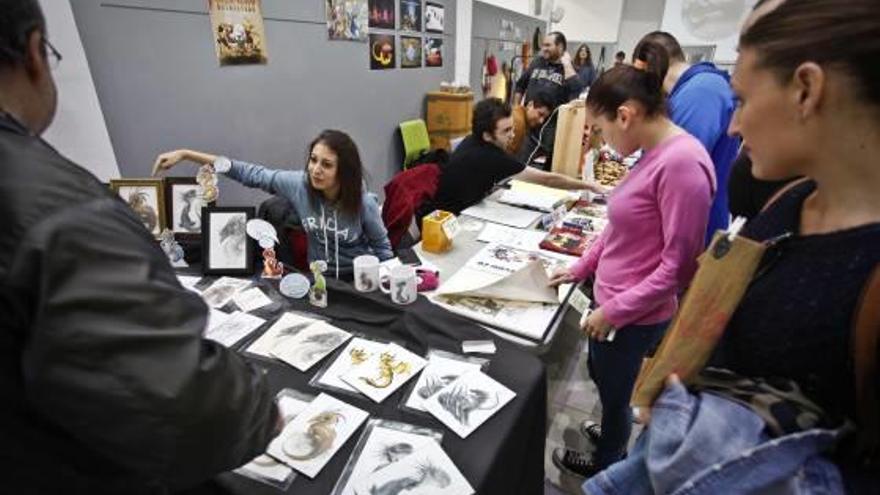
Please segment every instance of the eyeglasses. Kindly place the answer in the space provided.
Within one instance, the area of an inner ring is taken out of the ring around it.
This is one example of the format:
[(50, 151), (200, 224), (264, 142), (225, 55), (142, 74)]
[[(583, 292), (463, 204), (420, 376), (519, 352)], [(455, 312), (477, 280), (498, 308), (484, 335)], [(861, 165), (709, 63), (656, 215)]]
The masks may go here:
[(43, 42), (48, 49), (49, 59), (48, 61), (51, 69), (57, 69), (61, 62), (63, 58), (61, 54), (52, 44), (47, 38), (43, 37)]

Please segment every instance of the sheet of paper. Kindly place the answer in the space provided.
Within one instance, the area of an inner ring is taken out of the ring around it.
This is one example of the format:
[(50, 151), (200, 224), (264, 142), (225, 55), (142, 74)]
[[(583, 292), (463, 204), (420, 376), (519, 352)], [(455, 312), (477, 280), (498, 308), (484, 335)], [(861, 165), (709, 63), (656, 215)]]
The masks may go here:
[(546, 236), (546, 232), (528, 229), (519, 229), (491, 223), (487, 223), (476, 240), (480, 242), (501, 244), (521, 249), (534, 251), (538, 250), (540, 244)]
[(431, 397), (460, 376), (468, 372), (482, 369), (480, 364), (458, 359), (453, 359), (435, 355), (430, 357), (427, 365), (420, 375), (412, 392), (405, 403), (406, 407), (421, 411), (425, 410), (423, 406), (424, 401)]
[(532, 209), (547, 213), (552, 212), (563, 200), (560, 198), (549, 196), (538, 195), (531, 193), (512, 190), (507, 190), (502, 193), (497, 201), (505, 204)]
[(233, 301), (240, 310), (244, 312), (250, 312), (268, 305), (272, 303), (272, 300), (260, 289), (255, 287), (238, 293), (233, 296)]
[(376, 353), (363, 365), (349, 371), (340, 377), (348, 384), (374, 401), (380, 403), (392, 394), (404, 384), (419, 373), (426, 364), (426, 360), (419, 356), (396, 344), (392, 343), (380, 352)]
[(510, 183), (510, 190), (522, 193), (527, 193), (532, 195), (553, 197), (554, 198), (564, 200), (577, 200), (580, 196), (580, 192), (553, 188), (541, 185), (518, 180), (512, 180)]
[(491, 200), (484, 200), (484, 201), (461, 212), (462, 214), (484, 220), (489, 222), (496, 223), (518, 228), (526, 228), (532, 225), (541, 217), (542, 213), (525, 209), (502, 204)]
[(177, 277), (182, 286), (186, 289), (193, 292), (200, 293), (200, 291), (195, 288), (196, 284), (201, 280), (201, 277), (197, 276), (177, 275)]
[(289, 423), (285, 427), (281, 434), (269, 444), (268, 452), (271, 456), (310, 478), (314, 478), (369, 416), (367, 412), (326, 394), (322, 393), (312, 401), (308, 407)]
[(249, 280), (237, 279), (229, 277), (222, 277), (214, 282), (210, 287), (203, 291), (201, 295), (206, 304), (213, 308), (219, 308), (225, 306), (232, 298), (235, 294), (252, 283)]
[[(234, 312), (217, 324), (207, 328), (204, 337), (217, 342), (227, 347), (231, 347), (245, 337), (265, 323), (266, 320), (243, 312)], [(213, 323), (209, 317), (209, 325)]]
[(467, 437), (517, 396), (513, 391), (496, 381), (481, 371), (474, 371), (461, 376), (425, 402), (424, 408), (463, 439)]
[(387, 347), (387, 343), (370, 340), (356, 337), (352, 339), (337, 357), (316, 381), (317, 384), (349, 391), (355, 393), (359, 392), (343, 380), (341, 376), (347, 374), (352, 370), (358, 368), (363, 367), (372, 356), (382, 352)]
[(536, 340), (542, 339), (558, 309), (559, 304), (552, 304), (534, 303), (463, 296), (447, 296), (429, 295), (429, 300), (445, 309), (480, 323), (500, 329), (513, 334)]
[[(417, 451), (398, 462), (393, 463), (373, 473), (368, 477), (355, 483), (355, 494), (360, 495), (393, 494), (420, 495), (472, 495), (474, 490), (439, 444), (435, 442), (421, 443)], [(406, 488), (402, 492), (399, 488)]]
[(272, 326), (247, 348), (247, 352), (271, 358), (272, 356), (271, 352), (278, 340), (292, 337), (301, 331), (319, 320), (306, 317), (293, 313), (288, 313), (283, 314)]
[(343, 330), (321, 321), (317, 321), (288, 339), (276, 340), (271, 352), (273, 356), (301, 371), (305, 372), (351, 338), (351, 334)]

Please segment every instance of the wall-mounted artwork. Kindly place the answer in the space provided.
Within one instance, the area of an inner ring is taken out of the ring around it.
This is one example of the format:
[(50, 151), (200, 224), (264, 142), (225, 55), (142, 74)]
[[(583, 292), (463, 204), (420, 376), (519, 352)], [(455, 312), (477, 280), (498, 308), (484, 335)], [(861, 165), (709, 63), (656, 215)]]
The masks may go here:
[(425, 67), (443, 67), (443, 38), (428, 38), (425, 42)]
[(395, 29), (395, 0), (369, 0), (369, 27), (383, 29)]
[(204, 226), (202, 231), (203, 265), (205, 274), (249, 275), (253, 274), (253, 245), (246, 233), (246, 222), (254, 217), (254, 207), (207, 207), (203, 209), (202, 219)]
[(368, 11), (367, 0), (325, 0), (328, 33), (330, 40), (366, 41), (368, 34)]
[(405, 31), (418, 32), (422, 30), (422, 10), (421, 0), (400, 0), (400, 30)]
[(152, 235), (157, 236), (166, 228), (164, 188), (162, 179), (115, 179), (110, 181), (110, 186), (131, 208)]
[(422, 45), (423, 41), (421, 37), (401, 36), (400, 39), (400, 48), (401, 68), (418, 68), (422, 67)]
[(662, 30), (674, 33), (681, 46), (715, 46), (714, 59), (719, 62), (735, 62), (737, 55), (736, 47), (738, 42), (740, 27), (757, 0), (668, 0), (665, 5), (662, 23)]
[(210, 17), (214, 38), (215, 50), (221, 66), (232, 65), (257, 64), (267, 64), (266, 39), (260, 0), (208, 0)]
[(201, 215), (203, 206), (214, 206), (214, 202), (205, 204), (200, 193), (200, 187), (195, 177), (165, 177), (166, 225), (177, 237), (199, 237), (201, 233)]
[(395, 43), (394, 35), (378, 34), (369, 34), (369, 45), (370, 68), (373, 70), (381, 70), (392, 69), (396, 68)]
[(444, 5), (430, 1), (425, 3), (425, 31), (436, 33), (444, 33)]

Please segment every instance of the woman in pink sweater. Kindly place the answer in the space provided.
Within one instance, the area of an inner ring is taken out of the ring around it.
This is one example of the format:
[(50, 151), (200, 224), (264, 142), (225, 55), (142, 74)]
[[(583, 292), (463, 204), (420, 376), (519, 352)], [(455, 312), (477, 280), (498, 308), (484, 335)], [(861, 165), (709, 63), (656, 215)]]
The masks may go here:
[[(569, 449), (556, 449), (552, 460), (563, 470), (587, 478), (624, 457), (631, 430), (632, 419), (629, 401), (642, 358), (658, 343), (677, 308), (677, 297), (688, 285), (697, 267), (696, 259), (703, 248), (708, 217), (716, 185), (712, 161), (699, 141), (667, 119), (662, 83), (669, 62), (665, 51), (656, 44), (646, 43), (635, 56), (635, 64), (616, 67), (604, 73), (593, 85), (587, 100), (587, 125), (599, 128), (606, 142), (625, 157), (642, 148), (643, 156), (610, 196), (608, 206), (609, 224), (587, 253), (567, 270), (553, 275), (553, 284), (581, 281), (594, 276), (595, 309), (585, 322), (583, 330), (589, 337), (588, 370), (598, 389), (603, 411), (601, 426), (587, 423), (581, 430), (597, 445), (592, 458)], [(616, 329), (614, 341), (607, 341), (607, 335)]]

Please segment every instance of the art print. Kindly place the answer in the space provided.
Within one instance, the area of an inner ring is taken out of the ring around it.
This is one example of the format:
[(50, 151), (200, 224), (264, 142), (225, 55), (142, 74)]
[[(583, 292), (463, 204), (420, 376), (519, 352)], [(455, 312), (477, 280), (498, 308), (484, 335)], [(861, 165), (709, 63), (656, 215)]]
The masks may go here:
[(326, 394), (321, 394), (304, 410), (285, 426), (281, 434), (269, 444), (268, 452), (271, 456), (310, 478), (314, 478), (334, 455), (368, 417), (368, 413)]
[(355, 485), (355, 493), (361, 495), (472, 495), (474, 490), (439, 444), (434, 442), (424, 444), (415, 452), (399, 462), (393, 463)]
[(380, 352), (374, 354), (365, 364), (354, 369), (343, 375), (342, 379), (351, 386), (377, 403), (381, 402), (418, 373), (425, 366), (426, 361), (421, 357), (396, 344), (391, 343)]
[(289, 338), (276, 339), (275, 344), (272, 349), (272, 355), (303, 372), (310, 368), (335, 350), (351, 337), (350, 333), (323, 322), (319, 321), (300, 331), (295, 335)]
[(445, 24), (444, 15), (444, 5), (430, 1), (425, 3), (425, 31), (436, 33), (443, 33)]
[(394, 35), (378, 34), (370, 34), (369, 39), (369, 48), (370, 66), (371, 70), (381, 70), (394, 69), (396, 66), (396, 61), (395, 42)]
[(240, 310), (244, 312), (251, 312), (268, 305), (272, 304), (272, 300), (260, 289), (255, 287), (255, 288), (240, 292), (233, 296), (233, 301)]
[(203, 200), (200, 186), (194, 177), (165, 177), (165, 194), (166, 206), (165, 210), (167, 215), (166, 224), (177, 237), (199, 237), (202, 230), (202, 209), (206, 206), (214, 206), (213, 202), (207, 205)]
[(421, 373), (417, 382), (405, 404), (405, 407), (425, 412), (424, 402), (432, 397), (461, 376), (472, 371), (479, 371), (482, 363), (471, 362), (461, 358), (456, 359), (434, 355), (429, 357), (428, 363)]
[(254, 215), (254, 208), (218, 207), (205, 207), (202, 214), (205, 225), (202, 233), (204, 273), (221, 273), (226, 274), (249, 275), (253, 274), (253, 245), (246, 233), (246, 224)]
[(443, 38), (427, 38), (425, 42), (425, 67), (443, 67)]
[(389, 344), (356, 337), (350, 341), (343, 351), (338, 354), (336, 358), (320, 375), (315, 377), (313, 385), (334, 388), (357, 394), (358, 390), (352, 387), (340, 377), (362, 367), (374, 356), (384, 351)]
[[(264, 319), (242, 312), (237, 311), (219, 318), (213, 317), (209, 319), (208, 325), (205, 331), (204, 337), (208, 339), (213, 340), (227, 347), (231, 347), (261, 326), (265, 323)], [(215, 311), (212, 315), (217, 316), (223, 313)]]
[(400, 31), (420, 32), (422, 28), (422, 10), (421, 0), (400, 0)]
[(368, 11), (367, 0), (325, 0), (328, 35), (330, 40), (366, 41), (368, 32)]
[(389, 29), (391, 30), (395, 29), (395, 0), (369, 0), (368, 4), (369, 12), (369, 28)]
[(221, 66), (251, 64), (267, 64), (266, 38), (260, 0), (208, 0), (209, 11), (214, 37), (215, 50)]
[(206, 304), (212, 308), (219, 308), (225, 306), (233, 297), (236, 293), (248, 286), (250, 281), (228, 277), (222, 277), (214, 282), (211, 286), (204, 290), (201, 295)]
[(418, 37), (402, 36), (400, 38), (400, 46), (401, 68), (418, 68), (422, 67), (422, 38)]
[(269, 358), (273, 357), (272, 354), (272, 349), (282, 344), (282, 341), (293, 337), (306, 328), (320, 320), (318, 320), (287, 312), (283, 314), (271, 327), (247, 348), (247, 352)]
[(514, 398), (516, 394), (512, 391), (480, 371), (474, 371), (463, 375), (430, 398), (424, 402), (424, 408), (463, 439), (467, 437)]
[(110, 186), (130, 207), (144, 226), (154, 237), (158, 237), (166, 227), (165, 210), (164, 187), (162, 179), (120, 179), (111, 181)]

